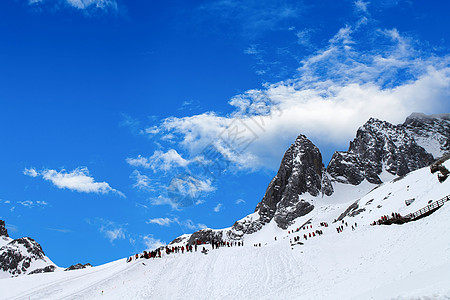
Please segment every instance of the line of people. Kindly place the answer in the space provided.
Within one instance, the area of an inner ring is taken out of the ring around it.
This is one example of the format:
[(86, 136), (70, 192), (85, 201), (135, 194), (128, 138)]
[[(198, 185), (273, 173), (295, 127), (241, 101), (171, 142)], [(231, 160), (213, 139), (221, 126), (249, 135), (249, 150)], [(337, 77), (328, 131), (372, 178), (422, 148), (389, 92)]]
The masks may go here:
[[(348, 223), (346, 221), (342, 220), (342, 224), (336, 228), (337, 232), (338, 233), (342, 233), (344, 229), (344, 224), (346, 228), (347, 226), (348, 228)], [(352, 231), (356, 230), (357, 224), (355, 221), (354, 225), (351, 225)]]
[[(130, 256), (127, 260), (127, 262), (131, 262), (134, 258), (136, 260), (140, 258), (148, 259), (151, 258), (161, 258), (161, 251), (164, 251), (168, 255), (172, 253), (179, 253), (184, 254), (184, 252), (197, 252), (198, 248), (198, 245), (206, 244), (199, 240), (197, 240), (192, 244), (187, 243), (186, 245), (178, 246), (174, 246), (170, 247), (170, 246), (161, 247), (153, 251), (148, 251), (150, 252), (145, 251), (141, 254), (135, 254), (134, 256)], [(240, 241), (236, 242), (237, 241), (228, 242), (230, 241), (212, 241), (211, 243), (212, 249), (217, 249), (221, 247), (244, 246), (244, 242)], [(202, 254), (207, 250), (203, 247)]]
[(376, 225), (387, 224), (391, 224), (395, 222), (396, 221), (403, 220), (403, 217), (398, 213), (396, 213), (392, 212), (390, 217), (389, 215), (384, 215), (380, 217), (380, 219), (371, 223), (372, 226)]

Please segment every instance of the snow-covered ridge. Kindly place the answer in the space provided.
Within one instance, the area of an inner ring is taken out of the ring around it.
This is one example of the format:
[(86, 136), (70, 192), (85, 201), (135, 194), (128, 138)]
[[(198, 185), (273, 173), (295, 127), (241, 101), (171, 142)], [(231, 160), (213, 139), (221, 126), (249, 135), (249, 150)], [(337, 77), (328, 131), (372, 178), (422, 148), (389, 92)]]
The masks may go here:
[[(0, 299), (125, 299), (183, 299), (187, 297), (198, 299), (288, 299), (448, 299), (450, 295), (448, 280), (450, 276), (450, 236), (447, 231), (450, 226), (450, 201), (445, 204), (431, 215), (419, 220), (400, 225), (374, 226), (369, 224), (381, 216), (394, 212), (405, 215), (447, 195), (450, 191), (450, 178), (440, 183), (436, 174), (425, 167), (400, 178), (386, 182), (359, 198), (357, 202), (364, 210), (352, 216), (344, 216), (342, 221), (334, 222), (354, 201), (343, 203), (330, 203), (328, 199), (317, 197), (314, 210), (296, 219), (286, 230), (279, 228), (274, 220), (255, 233), (243, 236), (244, 247), (222, 247), (214, 250), (208, 245), (200, 245), (209, 251), (206, 255), (200, 252), (162, 254), (162, 258), (134, 260), (128, 264), (124, 259), (104, 265), (82, 270), (41, 274), (0, 280)], [(324, 233), (310, 238), (309, 234), (320, 230)], [(450, 161), (445, 161), (442, 166), (450, 169)], [(405, 205), (407, 199), (416, 199), (409, 205)], [(344, 228), (339, 234), (335, 228), (339, 226)], [(327, 227), (320, 225), (327, 222)]]

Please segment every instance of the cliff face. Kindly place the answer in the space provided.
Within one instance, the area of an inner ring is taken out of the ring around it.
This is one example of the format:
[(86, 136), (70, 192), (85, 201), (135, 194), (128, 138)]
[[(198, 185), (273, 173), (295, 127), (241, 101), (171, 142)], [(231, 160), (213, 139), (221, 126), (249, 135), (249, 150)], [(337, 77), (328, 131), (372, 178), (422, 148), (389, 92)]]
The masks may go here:
[(374, 184), (378, 184), (382, 182), (379, 176), (384, 170), (393, 175), (401, 176), (428, 165), (433, 162), (434, 157), (418, 144), (413, 136), (404, 124), (398, 125), (393, 125), (387, 122), (371, 118), (368, 122), (358, 129), (356, 137), (350, 144), (348, 151), (344, 152), (335, 152), (328, 166), (327, 171), (335, 181), (348, 184), (357, 185), (365, 179), (369, 182)]
[(287, 228), (293, 220), (308, 213), (313, 210), (314, 206), (306, 200), (302, 199), (301, 195), (308, 193), (313, 196), (318, 196), (322, 194), (330, 195), (334, 192), (328, 176), (326, 176), (321, 154), (318, 148), (304, 135), (300, 135), (285, 153), (276, 176), (271, 181), (262, 200), (256, 207), (255, 212), (259, 217), (256, 221), (240, 220), (233, 225), (233, 229), (238, 232), (247, 233), (252, 233), (258, 230), (265, 224), (274, 219), (278, 226), (282, 228)]

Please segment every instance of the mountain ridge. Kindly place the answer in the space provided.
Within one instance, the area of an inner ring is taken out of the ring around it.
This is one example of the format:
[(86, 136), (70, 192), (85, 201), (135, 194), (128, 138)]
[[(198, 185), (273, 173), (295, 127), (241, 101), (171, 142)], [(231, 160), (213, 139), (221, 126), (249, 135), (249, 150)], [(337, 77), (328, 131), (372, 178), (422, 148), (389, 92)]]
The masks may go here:
[(209, 229), (202, 229), (189, 236), (185, 240), (192, 243), (197, 239), (204, 241), (217, 240), (239, 240), (246, 234), (253, 234), (274, 219), (279, 228), (286, 229), (297, 218), (307, 214), (314, 209), (313, 198), (332, 196), (337, 185), (359, 186), (364, 180), (372, 184), (372, 188), (382, 183), (381, 175), (385, 173), (393, 177), (404, 176), (413, 171), (429, 165), (440, 156), (450, 152), (450, 113), (446, 114), (427, 115), (420, 113), (414, 113), (407, 117), (404, 123), (396, 125), (372, 117), (356, 131), (356, 137), (351, 141), (347, 151), (336, 151), (325, 169), (320, 151), (305, 135), (300, 134), (295, 141), (287, 150), (284, 155), (277, 173), (268, 185), (264, 197), (257, 205), (254, 212), (237, 221), (229, 228), (219, 230)]

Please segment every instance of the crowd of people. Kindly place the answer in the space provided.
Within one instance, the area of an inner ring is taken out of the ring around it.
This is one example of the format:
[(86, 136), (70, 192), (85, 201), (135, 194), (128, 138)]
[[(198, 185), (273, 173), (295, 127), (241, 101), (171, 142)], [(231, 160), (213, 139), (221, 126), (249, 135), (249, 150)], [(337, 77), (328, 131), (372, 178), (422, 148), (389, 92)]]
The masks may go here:
[[(134, 256), (130, 256), (127, 260), (127, 262), (131, 262), (134, 258), (136, 260), (140, 258), (146, 259), (155, 258), (161, 258), (161, 251), (165, 252), (167, 256), (172, 253), (179, 253), (183, 254), (189, 252), (197, 252), (199, 245), (204, 245), (205, 243), (197, 239), (193, 244), (186, 243), (186, 245), (176, 246), (169, 246), (161, 247), (155, 250), (149, 252), (145, 251), (140, 254), (135, 254)], [(213, 249), (217, 249), (223, 247), (244, 246), (244, 241), (214, 241), (214, 240), (210, 243)], [(206, 253), (207, 251), (204, 246), (203, 246), (202, 253)]]
[[(348, 227), (348, 223), (344, 220), (341, 220), (341, 225), (336, 228), (337, 232), (338, 233), (342, 233), (344, 229), (346, 227)], [(351, 225), (352, 231), (354, 231), (356, 229), (357, 225), (356, 221), (354, 224), (355, 225)], [(344, 226), (345, 224), (345, 227)]]
[[(179, 253), (183, 254), (186, 252), (197, 252), (199, 245), (211, 244), (211, 249), (217, 249), (223, 247), (240, 247), (244, 246), (244, 241), (233, 241), (213, 240), (208, 242), (204, 242), (200, 240), (196, 240), (193, 244), (186, 243), (185, 245), (177, 246), (165, 246), (149, 252), (145, 251), (141, 254), (136, 254), (128, 258), (127, 262), (131, 262), (134, 258), (136, 260), (140, 258), (148, 259), (153, 258), (161, 258), (161, 254), (162, 252), (168, 255), (172, 253)], [(323, 235), (323, 230), (321, 229), (312, 230), (314, 226), (309, 223), (292, 230), (288, 230), (288, 235), (296, 233), (302, 230), (308, 230), (309, 232), (303, 234), (303, 238), (306, 242), (307, 239)], [(348, 223), (342, 220), (342, 224), (336, 228), (337, 232), (340, 233), (344, 230), (344, 226), (347, 227)], [(297, 235), (293, 237), (294, 243), (301, 244), (301, 235)], [(327, 222), (320, 222), (318, 226), (327, 228), (329, 226)], [(261, 243), (254, 243), (253, 247), (262, 247)], [(206, 254), (208, 250), (207, 251), (203, 245), (202, 253)], [(355, 224), (351, 226), (353, 231), (357, 226), (356, 221)], [(393, 214), (392, 217), (402, 217), (398, 214)], [(384, 216), (379, 220), (386, 220), (388, 216)], [(293, 245), (291, 238), (290, 240), (291, 245)], [(276, 242), (277, 237), (273, 238)]]
[(393, 223), (396, 221), (402, 220), (403, 218), (399, 213), (395, 213), (393, 211), (389, 217), (389, 215), (385, 215), (381, 216), (379, 220), (373, 222), (369, 225), (375, 226), (373, 225), (389, 224)]

